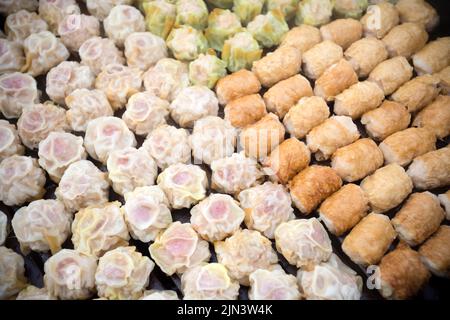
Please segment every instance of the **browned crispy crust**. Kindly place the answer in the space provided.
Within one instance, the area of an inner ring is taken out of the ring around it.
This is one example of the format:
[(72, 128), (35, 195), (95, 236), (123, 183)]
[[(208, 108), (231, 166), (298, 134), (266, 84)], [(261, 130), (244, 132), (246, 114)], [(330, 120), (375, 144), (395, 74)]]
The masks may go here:
[(363, 27), (361, 23), (357, 20), (348, 18), (349, 19), (337, 19), (321, 27), (320, 29), (323, 40), (330, 40), (341, 46), (344, 50), (350, 46), (354, 42), (361, 38), (363, 31)]
[(321, 35), (319, 29), (313, 26), (302, 24), (301, 26), (295, 27), (290, 30), (284, 35), (280, 45), (280, 47), (285, 46), (291, 46), (296, 48), (303, 53), (305, 52), (315, 45), (321, 42)]
[(258, 121), (266, 115), (267, 113), (266, 107), (263, 98), (258, 94), (252, 94), (246, 96), (235, 99), (230, 102), (225, 106), (224, 111), (224, 118), (229, 121), (235, 127), (242, 128), (246, 126), (254, 123)]
[(329, 101), (333, 101), (336, 95), (337, 95), (354, 84), (358, 82), (358, 77), (350, 63), (346, 59), (341, 59), (339, 62), (331, 66), (316, 80), (315, 85), (314, 91), (315, 95), (320, 96)]
[(429, 269), (432, 273), (438, 276), (450, 277), (450, 226), (442, 225), (434, 235), (430, 238), (420, 247), (419, 252), (424, 263)]
[(425, 46), (425, 45), (428, 40), (428, 34), (425, 30), (423, 26), (415, 23), (403, 23), (392, 28), (386, 36), (382, 40), (386, 46), (389, 53), (390, 57), (399, 56), (403, 56), (409, 58), (413, 54)]
[(449, 135), (450, 135), (450, 96), (439, 95), (430, 105), (426, 106), (423, 110), (418, 113), (413, 121), (412, 125), (418, 127), (424, 127), (430, 130), (435, 133), (438, 138), (443, 139)]
[(259, 92), (261, 88), (261, 84), (255, 74), (245, 69), (236, 72), (222, 78), (217, 82), (216, 89), (216, 93), (220, 104), (224, 105), (233, 100), (241, 97)]

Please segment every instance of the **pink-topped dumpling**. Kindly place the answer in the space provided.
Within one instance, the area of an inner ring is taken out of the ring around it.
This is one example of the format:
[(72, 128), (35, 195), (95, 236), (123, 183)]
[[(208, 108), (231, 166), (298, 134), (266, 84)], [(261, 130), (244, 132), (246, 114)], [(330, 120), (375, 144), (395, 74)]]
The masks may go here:
[(0, 13), (11, 14), (19, 11), (20, 10), (36, 11), (38, 7), (38, 0), (2, 0), (0, 3)]
[(64, 172), (68, 167), (71, 164), (80, 160), (86, 159), (87, 155), (83, 146), (83, 138), (66, 132), (51, 132), (47, 137), (39, 143), (39, 149), (38, 153), (40, 166), (49, 173), (49, 176), (54, 182), (59, 183)]
[(0, 299), (4, 300), (9, 298), (13, 296), (22, 290), (26, 286), (27, 280), (24, 274), (25, 273), (24, 262), (23, 257), (12, 250), (3, 246), (0, 246)]
[(140, 187), (154, 185), (157, 174), (157, 166), (155, 162), (145, 150), (131, 147), (125, 147), (125, 148), (113, 150), (110, 154), (107, 161), (107, 167), (109, 174), (109, 178), (112, 182), (112, 186), (115, 192), (121, 195), (123, 195), (134, 190), (135, 188)]
[(56, 33), (58, 29), (59, 23), (63, 20), (65, 16), (72, 14), (80, 14), (80, 9), (76, 1), (77, 0), (39, 0), (39, 16), (47, 22), (49, 27), (52, 32)]
[(125, 203), (122, 208), (129, 231), (132, 237), (143, 242), (147, 242), (154, 241), (158, 233), (166, 229), (173, 222), (168, 200), (161, 188), (157, 186), (147, 186), (143, 187), (139, 187), (125, 194)]
[(35, 12), (30, 12), (26, 10), (21, 10), (17, 12), (12, 14), (6, 17), (5, 26), (5, 31), (8, 39), (19, 43), (23, 43), (26, 38), (33, 33), (37, 33), (41, 31), (45, 31), (48, 30), (48, 26), (45, 20), (44, 20)]
[(168, 57), (167, 47), (164, 39), (155, 35), (150, 32), (135, 32), (126, 37), (124, 45), (125, 48), (124, 52), (126, 57), (128, 66), (138, 68), (145, 71), (156, 64), (160, 60)]
[(239, 283), (235, 280), (231, 279), (226, 268), (222, 264), (216, 263), (208, 263), (188, 269), (181, 277), (181, 283), (183, 295), (185, 300), (237, 300), (239, 293)]
[(270, 239), (273, 239), (275, 230), (281, 223), (286, 222), (295, 218), (293, 211), (291, 198), (289, 193), (282, 185), (269, 182), (264, 182), (266, 183), (241, 191), (238, 197), (241, 205), (245, 212), (245, 223), (248, 228), (259, 231), (264, 235)]
[(187, 223), (183, 224), (177, 221), (171, 224), (168, 229), (158, 235), (154, 243), (150, 245), (149, 250), (151, 256), (155, 262), (161, 269), (165, 273), (170, 276), (175, 273), (181, 274), (187, 270), (201, 264), (201, 263), (209, 261), (211, 255), (209, 250), (208, 243), (200, 238), (198, 234), (193, 229), (191, 225)]
[(83, 43), (91, 37), (95, 37), (100, 35), (100, 24), (97, 18), (90, 16), (82, 14), (72, 14), (64, 17), (62, 21), (59, 24), (58, 29), (58, 33), (63, 43), (70, 51), (77, 52)]
[(142, 295), (139, 299), (140, 300), (179, 300), (178, 296), (176, 291), (170, 290), (157, 290), (153, 289), (144, 291), (143, 297)]
[(208, 185), (206, 174), (199, 166), (179, 163), (170, 166), (166, 169), (158, 176), (157, 183), (165, 193), (173, 209), (189, 208), (206, 197), (206, 189)]
[(11, 222), (16, 237), (19, 242), (21, 250), (24, 254), (28, 254), (30, 250), (40, 252), (45, 252), (50, 250), (53, 255), (60, 250), (62, 245), (69, 235), (72, 221), (72, 215), (65, 208), (63, 203), (57, 200), (38, 200), (32, 202), (27, 206), (22, 208), (15, 212), (14, 216)]
[(97, 75), (103, 70), (103, 68), (110, 64), (125, 64), (125, 59), (122, 52), (117, 48), (112, 40), (107, 38), (96, 37), (92, 37), (84, 42), (79, 49), (79, 54), (82, 64), (89, 66), (94, 74)]
[(244, 219), (244, 211), (239, 206), (238, 202), (234, 200), (231, 196), (222, 194), (211, 194), (211, 195), (192, 208), (190, 212), (191, 214), (191, 225), (199, 234), (204, 239), (211, 242), (222, 240), (239, 230), (240, 226)]
[(8, 121), (0, 119), (0, 163), (4, 159), (13, 155), (24, 155), (24, 148), (21, 142), (15, 125), (8, 122)]
[(259, 269), (250, 274), (249, 279), (250, 279), (249, 300), (299, 300), (301, 296), (299, 290), (296, 277), (285, 272), (280, 266), (278, 266), (272, 270)]
[(19, 118), (25, 108), (33, 105), (39, 102), (39, 94), (36, 82), (34, 78), (27, 74), (17, 72), (1, 75), (0, 76), (0, 112), (8, 119)]
[(95, 273), (97, 266), (97, 262), (96, 258), (70, 249), (63, 249), (48, 259), (44, 265), (44, 282), (49, 294), (63, 300), (70, 300), (89, 299), (95, 292)]
[(107, 177), (107, 173), (101, 171), (91, 162), (87, 160), (81, 160), (72, 164), (67, 168), (62, 177), (58, 187), (55, 192), (56, 197), (63, 202), (65, 206), (70, 212), (74, 212), (91, 205), (97, 205), (105, 203), (108, 201), (109, 189), (109, 182)]
[(84, 88), (87, 89), (92, 89), (95, 79), (94, 75), (89, 67), (82, 65), (74, 61), (64, 61), (52, 68), (48, 73), (46, 79), (46, 92), (51, 99), (58, 104), (63, 105), (65, 104), (65, 98), (75, 90)]
[(135, 32), (145, 32), (145, 22), (144, 17), (138, 9), (132, 6), (128, 5), (118, 5), (112, 8), (108, 16), (104, 19), (103, 23), (106, 35), (113, 40), (115, 44), (119, 47), (123, 47), (125, 41), (127, 37), (131, 34)]
[(44, 195), (45, 191), (44, 187), (46, 179), (44, 171), (40, 168), (36, 159), (25, 156), (14, 155), (5, 159), (0, 162), (0, 199), (5, 205), (10, 206), (20, 205), (28, 201), (39, 199)]
[(24, 145), (31, 149), (36, 149), (41, 141), (45, 139), (51, 132), (59, 132), (66, 131), (69, 129), (66, 117), (66, 113), (65, 109), (59, 107), (48, 101), (43, 104), (35, 104), (25, 109), (19, 119), (17, 123), (19, 135)]
[(0, 39), (0, 74), (10, 72), (21, 71), (25, 63), (25, 58), (22, 46), (21, 44), (16, 42), (5, 39)]
[(127, 102), (126, 109), (122, 117), (125, 122), (132, 131), (139, 135), (146, 135), (159, 126), (166, 123), (169, 113), (169, 102), (160, 98), (149, 92), (139, 92), (132, 95)]
[(101, 21), (102, 21), (108, 16), (110, 12), (115, 6), (123, 4), (126, 5), (131, 5), (136, 1), (134, 0), (86, 0), (86, 5), (89, 12), (89, 13), (97, 18)]

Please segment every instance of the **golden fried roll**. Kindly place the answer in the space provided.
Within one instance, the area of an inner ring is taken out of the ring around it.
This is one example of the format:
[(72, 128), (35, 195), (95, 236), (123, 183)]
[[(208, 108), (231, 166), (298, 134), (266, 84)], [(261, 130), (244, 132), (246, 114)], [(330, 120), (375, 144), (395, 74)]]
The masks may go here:
[(245, 96), (233, 100), (228, 103), (227, 104), (224, 109), (224, 118), (230, 122), (234, 127), (241, 128), (254, 123), (258, 121), (262, 118), (267, 114), (266, 106), (264, 101), (262, 97), (258, 94), (253, 94)]
[(450, 278), (450, 226), (442, 225), (434, 235), (430, 238), (420, 247), (419, 252), (422, 261), (428, 269), (435, 275), (439, 277), (443, 277)]
[(271, 152), (270, 156), (263, 162), (265, 173), (270, 176), (271, 180), (285, 184), (289, 181), (299, 172), (308, 166), (311, 158), (310, 151), (304, 143), (295, 138), (289, 138), (283, 142)]
[(397, 206), (412, 192), (413, 184), (410, 178), (402, 167), (396, 164), (390, 164), (378, 169), (371, 175), (362, 180), (360, 185), (369, 200), (372, 211), (376, 213), (383, 213)]
[(440, 71), (444, 68), (450, 65), (450, 37), (445, 37), (439, 38), (437, 40), (429, 42), (422, 50), (413, 55), (412, 59), (415, 70), (419, 75), (426, 74), (430, 74), (435, 73)]
[(332, 116), (316, 127), (311, 130), (306, 137), (307, 144), (312, 153), (315, 153), (315, 158), (319, 161), (328, 160), (334, 152), (339, 148), (347, 145), (357, 140), (360, 135), (357, 127), (353, 122), (350, 117), (342, 116)]
[(376, 170), (383, 165), (384, 158), (382, 153), (375, 142), (368, 138), (364, 138), (356, 141), (356, 142), (340, 148), (333, 154), (331, 161), (331, 166), (344, 181), (351, 182), (359, 180), (374, 172)]
[(267, 157), (273, 149), (281, 143), (284, 139), (285, 133), (285, 129), (283, 125), (275, 114), (269, 113), (257, 122), (244, 128), (240, 135), (240, 145), (244, 148), (246, 156), (261, 159)]
[(399, 236), (399, 238), (407, 243), (411, 246), (415, 246), (421, 244), (438, 229), (445, 216), (444, 210), (441, 207), (437, 196), (427, 191), (428, 192), (417, 193), (413, 193), (391, 221)]
[(338, 191), (332, 195), (323, 202), (318, 210), (320, 217), (332, 234), (339, 236), (351, 229), (364, 217), (365, 217), (369, 209), (368, 201), (360, 187), (354, 184), (346, 184)]
[(414, 23), (403, 23), (391, 29), (387, 35), (382, 39), (385, 45), (390, 57), (401, 56), (408, 58), (418, 51), (424, 47), (428, 40), (428, 34), (422, 26), (418, 24)]
[(364, 266), (372, 265), (378, 263), (396, 237), (396, 233), (390, 222), (389, 218), (386, 215), (374, 213), (370, 213), (359, 222), (350, 232), (345, 238), (342, 244), (342, 248), (346, 255), (350, 257), (351, 260), (357, 264)]
[(375, 37), (379, 39), (383, 38), (394, 26), (398, 25), (399, 21), (399, 15), (397, 10), (394, 5), (388, 2), (381, 2), (374, 5), (369, 6), (365, 15), (361, 18), (361, 22), (363, 26), (365, 37)]
[(439, 92), (439, 78), (440, 77), (426, 74), (412, 79), (404, 84), (396, 91), (390, 96), (392, 100), (400, 103), (405, 105), (410, 113), (415, 112), (420, 110), (430, 103), (438, 96)]
[(289, 187), (292, 200), (301, 213), (308, 215), (324, 200), (338, 190), (342, 185), (342, 181), (335, 171), (329, 167), (326, 166), (312, 165), (303, 170), (294, 177), (290, 182), (288, 186)]
[(293, 106), (303, 97), (313, 96), (313, 92), (312, 88), (308, 80), (300, 74), (298, 74), (285, 80), (280, 81), (268, 90), (264, 95), (264, 99), (268, 110), (278, 115), (282, 119), (292, 106)]
[(446, 216), (447, 220), (450, 220), (450, 191), (449, 189), (446, 193), (440, 194), (438, 196), (439, 199), (441, 204), (445, 209), (446, 213)]
[(281, 42), (280, 47), (285, 46), (290, 46), (294, 47), (303, 53), (322, 41), (321, 34), (318, 28), (305, 24), (301, 25), (293, 28), (286, 33), (283, 37)]
[(437, 25), (439, 21), (439, 17), (435, 9), (428, 3), (424, 0), (399, 0), (395, 6), (399, 13), (401, 23), (409, 22), (413, 22), (422, 24), (429, 32)]
[(382, 102), (384, 98), (384, 93), (377, 84), (369, 81), (364, 81), (362, 82), (358, 82), (342, 92), (335, 97), (334, 108), (334, 113), (337, 115), (349, 116), (354, 120), (359, 118), (365, 113), (378, 107)]
[(344, 53), (345, 58), (348, 60), (360, 78), (361, 77), (367, 77), (370, 72), (380, 63), (388, 58), (388, 53), (383, 42), (375, 38), (369, 37), (371, 38), (363, 38), (353, 43)]
[(406, 59), (406, 58), (402, 56), (398, 56), (384, 61), (374, 68), (369, 75), (368, 80), (374, 82), (380, 86), (383, 90), (385, 95), (388, 95), (392, 93), (411, 78), (413, 74), (413, 69)]
[(404, 166), (408, 165), (414, 158), (428, 152), (436, 149), (436, 137), (434, 133), (426, 128), (409, 128), (395, 133), (388, 137), (380, 143), (379, 148), (383, 153), (386, 164), (395, 163)]
[(399, 103), (387, 100), (385, 100), (380, 107), (365, 113), (361, 118), (361, 122), (365, 127), (366, 131), (370, 137), (377, 141), (383, 140), (390, 135), (396, 132), (407, 128), (411, 119), (411, 115), (408, 111), (405, 106)]
[(216, 92), (218, 100), (221, 105), (225, 105), (229, 102), (233, 100), (247, 95), (254, 94), (259, 92), (261, 88), (261, 84), (255, 74), (245, 69), (241, 70), (226, 76), (220, 79), (217, 83), (216, 88)]
[(416, 188), (423, 190), (431, 189), (450, 185), (450, 147), (449, 146), (437, 150), (429, 152), (414, 159), (407, 172), (411, 178)]
[(297, 48), (289, 46), (285, 46), (277, 49), (271, 53), (268, 54), (260, 60), (254, 62), (253, 65), (252, 70), (264, 87), (270, 87), (280, 81), (288, 78), (298, 73), (301, 69), (302, 57), (301, 53)]
[(450, 95), (450, 66), (443, 68), (439, 73), (436, 74), (436, 75), (439, 79), (439, 86), (441, 90), (441, 94)]
[(421, 127), (426, 128), (433, 132), (438, 138), (443, 139), (449, 135), (450, 135), (450, 96), (446, 96), (440, 95), (430, 104), (417, 114), (413, 121), (412, 126)]
[(363, 27), (361, 23), (357, 20), (348, 18), (349, 19), (337, 19), (327, 24), (320, 27), (320, 32), (323, 40), (329, 40), (334, 42), (340, 46), (345, 50), (353, 43), (361, 38), (363, 31)]
[(332, 65), (336, 63), (343, 58), (343, 52), (342, 48), (338, 45), (331, 41), (326, 40), (312, 47), (312, 48), (305, 52), (302, 58), (303, 62), (303, 71), (306, 76), (311, 79), (315, 79), (319, 78), (326, 69)]
[(333, 101), (337, 95), (354, 84), (358, 82), (358, 77), (353, 68), (351, 64), (345, 59), (341, 59), (340, 61), (336, 63), (331, 66), (316, 80), (314, 90), (314, 95), (323, 97), (326, 101)]

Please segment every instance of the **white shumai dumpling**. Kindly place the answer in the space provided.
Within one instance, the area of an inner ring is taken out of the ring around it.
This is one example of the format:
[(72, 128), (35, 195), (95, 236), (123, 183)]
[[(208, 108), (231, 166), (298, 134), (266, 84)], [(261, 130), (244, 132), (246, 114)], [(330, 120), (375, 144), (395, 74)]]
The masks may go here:
[(72, 130), (77, 131), (86, 131), (87, 126), (90, 121), (100, 117), (111, 116), (113, 115), (113, 110), (104, 92), (100, 90), (96, 89), (91, 90), (87, 89), (77, 89), (66, 97), (65, 102), (69, 109), (66, 113), (67, 120)]
[(17, 12), (12, 14), (6, 17), (5, 26), (5, 31), (8, 39), (19, 43), (23, 43), (26, 38), (33, 33), (37, 33), (41, 31), (45, 31), (48, 30), (48, 26), (45, 20), (44, 20), (35, 12), (30, 12), (26, 10), (21, 10)]
[(128, 5), (117, 5), (111, 9), (108, 16), (104, 19), (103, 23), (106, 35), (115, 42), (116, 46), (122, 47), (127, 37), (134, 32), (145, 32), (145, 21), (143, 16), (138, 9), (132, 6)]
[(86, 5), (88, 10), (90, 14), (96, 17), (101, 21), (103, 21), (109, 14), (112, 9), (113, 8), (118, 5), (123, 4), (127, 5), (131, 5), (133, 4), (135, 0), (86, 0)]
[(55, 192), (56, 198), (63, 202), (66, 208), (71, 212), (75, 212), (91, 205), (97, 205), (105, 203), (108, 201), (109, 189), (109, 182), (107, 177), (107, 173), (101, 171), (91, 162), (87, 160), (81, 160), (71, 164), (65, 171)]
[(164, 58), (160, 60), (143, 75), (143, 80), (145, 89), (153, 93), (157, 96), (170, 102), (176, 98), (181, 90), (189, 86), (188, 66), (187, 64), (177, 60), (169, 58)]
[(211, 164), (212, 161), (232, 155), (235, 149), (237, 136), (237, 132), (230, 122), (219, 117), (215, 116), (207, 116), (207, 117), (197, 120), (194, 125), (192, 134), (190, 137), (190, 143), (194, 158), (202, 163)]
[(14, 155), (0, 162), (0, 199), (5, 205), (9, 206), (20, 205), (28, 201), (39, 199), (44, 195), (45, 191), (44, 187), (46, 179), (44, 171), (39, 166), (37, 160), (31, 157)]
[(281, 185), (270, 182), (264, 182), (266, 183), (241, 191), (238, 197), (241, 205), (245, 212), (245, 223), (248, 228), (251, 229), (257, 230), (270, 239), (273, 239), (275, 230), (281, 223), (294, 219), (295, 217), (292, 206), (292, 201), (290, 195), (286, 189)]
[(125, 64), (125, 59), (122, 52), (117, 48), (112, 40), (107, 38), (96, 37), (92, 37), (87, 40), (80, 46), (79, 50), (79, 54), (82, 64), (89, 66), (94, 74), (97, 75), (103, 70), (103, 68), (110, 64)]
[(24, 262), (23, 257), (12, 250), (3, 246), (0, 246), (0, 299), (2, 300), (7, 299), (11, 297), (16, 294), (23, 289), (26, 285), (27, 280), (24, 274), (25, 273)]
[(99, 260), (97, 269), (95, 275), (95, 281), (99, 297), (106, 298), (110, 300), (127, 300), (138, 299), (143, 293), (149, 282), (149, 278), (155, 264), (147, 257), (136, 251), (136, 247), (120, 247), (105, 253)]
[(49, 294), (48, 290), (44, 287), (45, 288), (39, 288), (32, 285), (28, 285), (27, 287), (19, 292), (16, 298), (16, 300), (56, 300), (56, 297), (53, 296)]
[(168, 167), (158, 176), (157, 183), (165, 193), (171, 205), (171, 207), (175, 209), (188, 208), (202, 200), (206, 197), (206, 189), (208, 186), (208, 182), (206, 174), (200, 167), (195, 165), (178, 163)]
[(24, 40), (23, 46), (25, 54), (26, 62), (22, 70), (23, 70), (35, 77), (44, 74), (59, 63), (69, 58), (69, 52), (60, 39), (56, 38), (55, 35), (48, 31), (41, 31), (41, 32), (32, 34)]
[(123, 214), (120, 208), (120, 202), (116, 201), (100, 205), (96, 205), (85, 208), (76, 213), (72, 226), (72, 241), (74, 245), (74, 249), (82, 253), (99, 257), (108, 251), (118, 247), (128, 245), (129, 236)]
[(329, 260), (313, 266), (311, 270), (299, 270), (297, 276), (298, 281), (301, 292), (304, 298), (311, 300), (359, 300), (362, 292), (362, 279), (353, 270), (348, 267), (334, 254), (332, 254)]
[(231, 196), (222, 194), (211, 194), (211, 195), (192, 208), (190, 212), (191, 214), (191, 222), (192, 226), (199, 234), (204, 239), (211, 242), (222, 240), (239, 230), (240, 226), (244, 219), (244, 211), (240, 208), (238, 203)]
[(160, 60), (168, 57), (168, 51), (164, 39), (155, 35), (150, 32), (134, 32), (127, 37), (124, 44), (124, 53), (127, 60), (127, 65), (131, 67), (136, 67), (143, 71), (147, 70), (154, 65)]
[(90, 38), (100, 35), (100, 24), (97, 18), (90, 16), (82, 14), (72, 14), (64, 17), (64, 18), (59, 24), (58, 29), (58, 33), (60, 37), (62, 42), (68, 49), (72, 51), (77, 52), (83, 43)]
[(44, 282), (49, 294), (63, 300), (71, 300), (88, 299), (95, 293), (95, 273), (97, 266), (97, 258), (87, 255), (75, 250), (67, 249), (63, 249), (48, 259), (44, 265)]
[(156, 128), (160, 125), (165, 124), (169, 115), (169, 103), (150, 92), (139, 92), (132, 95), (127, 102), (126, 109), (122, 117), (122, 118), (130, 129), (138, 135), (146, 135)]
[(249, 275), (257, 269), (272, 269), (278, 262), (277, 254), (273, 248), (270, 240), (263, 236), (257, 231), (245, 229), (239, 230), (232, 236), (223, 241), (215, 242), (214, 246), (218, 261), (228, 269), (230, 276), (234, 279), (238, 280), (241, 285), (247, 286), (250, 284), (249, 279)]
[(38, 0), (2, 0), (0, 3), (0, 13), (11, 14), (19, 11), (20, 10), (36, 11), (38, 7)]
[(99, 117), (89, 122), (86, 131), (84, 143), (87, 151), (91, 157), (105, 164), (110, 153), (115, 150), (130, 147), (136, 147), (136, 140), (134, 135), (128, 128), (123, 120), (119, 118), (111, 116), (107, 117)]
[(147, 242), (154, 241), (159, 232), (164, 230), (173, 222), (168, 200), (161, 188), (157, 186), (147, 186), (143, 187), (139, 187), (125, 194), (125, 203), (122, 208), (129, 231), (132, 237), (143, 242)]
[(210, 263), (208, 264), (200, 265), (189, 269), (182, 275), (181, 280), (182, 291), (184, 295), (184, 300), (237, 300), (239, 293), (239, 284), (236, 280), (231, 279), (225, 266), (219, 263)]
[(1, 211), (0, 212), (0, 246), (2, 246), (5, 242), (9, 231), (8, 220), (6, 214)]
[(61, 180), (62, 175), (69, 165), (80, 160), (86, 159), (87, 155), (83, 146), (83, 138), (66, 132), (51, 132), (47, 137), (39, 143), (39, 149), (38, 153), (40, 166), (48, 173), (51, 179), (57, 183)]
[(65, 16), (73, 14), (80, 14), (80, 9), (76, 1), (77, 0), (39, 0), (39, 15), (47, 22), (49, 27), (52, 32), (56, 33), (59, 25)]
[(21, 251), (26, 254), (30, 251), (45, 252), (50, 250), (53, 254), (61, 250), (62, 245), (69, 235), (72, 221), (72, 215), (65, 208), (63, 203), (58, 200), (38, 200), (30, 203), (28, 206), (20, 208), (14, 215), (11, 223), (16, 237), (20, 244)]
[(30, 75), (17, 72), (0, 75), (0, 111), (6, 119), (19, 118), (25, 108), (31, 106), (39, 101), (39, 95), (35, 79)]
[(0, 74), (11, 72), (20, 71), (25, 63), (25, 58), (22, 46), (21, 44), (16, 42), (5, 39), (0, 39)]
[(20, 155), (24, 154), (24, 147), (21, 143), (15, 124), (10, 124), (8, 121), (0, 119), (0, 163), (4, 159), (13, 155)]
[(155, 162), (145, 150), (131, 147), (127, 147), (122, 149), (117, 149), (111, 152), (107, 161), (107, 167), (112, 186), (115, 192), (121, 195), (134, 190), (135, 188), (140, 187), (153, 185), (157, 176), (157, 166)]
[(74, 90), (83, 88), (92, 89), (95, 79), (94, 75), (88, 66), (81, 65), (77, 62), (73, 61), (63, 61), (48, 72), (46, 79), (46, 92), (53, 101), (61, 105), (64, 105), (66, 96), (70, 95)]
[(22, 114), (17, 123), (19, 135), (24, 145), (31, 149), (36, 149), (41, 141), (45, 139), (52, 132), (58, 132), (67, 131), (69, 128), (67, 121), (65, 109), (59, 107), (48, 101), (43, 104), (35, 104), (23, 110)]
[(297, 219), (282, 223), (275, 229), (275, 237), (277, 250), (285, 257), (290, 264), (299, 267), (310, 266), (328, 260), (332, 252), (331, 242), (326, 231), (320, 222), (315, 218), (308, 219)]
[(187, 270), (201, 264), (201, 263), (209, 261), (211, 255), (207, 242), (199, 237), (190, 224), (177, 221), (171, 224), (168, 229), (158, 235), (155, 241), (150, 245), (149, 250), (151, 256), (155, 262), (161, 269), (165, 273), (170, 276), (175, 273), (181, 274)]
[(249, 279), (250, 279), (249, 300), (299, 300), (301, 296), (299, 290), (296, 277), (285, 272), (281, 267), (270, 270), (259, 269), (250, 274)]
[(188, 163), (191, 159), (191, 149), (189, 145), (188, 135), (189, 135), (188, 131), (182, 128), (178, 128), (168, 125), (161, 125), (150, 133), (147, 137), (142, 146), (156, 161), (158, 167), (164, 170), (171, 165), (178, 163)]
[(211, 165), (212, 175), (212, 188), (220, 192), (231, 194), (237, 194), (241, 191), (256, 185), (263, 176), (263, 174), (259, 167), (258, 163), (254, 159), (246, 157), (243, 152), (239, 153), (235, 153), (228, 157), (212, 161)]
[(145, 290), (143, 296), (138, 299), (140, 300), (179, 300), (178, 296), (176, 292), (172, 290), (147, 290), (146, 292)]

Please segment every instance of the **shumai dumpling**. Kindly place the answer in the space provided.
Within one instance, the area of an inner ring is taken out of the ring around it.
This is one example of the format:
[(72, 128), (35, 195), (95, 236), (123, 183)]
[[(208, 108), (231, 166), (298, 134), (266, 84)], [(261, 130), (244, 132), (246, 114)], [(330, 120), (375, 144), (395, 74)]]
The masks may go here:
[(20, 291), (26, 286), (27, 280), (25, 276), (24, 260), (21, 255), (18, 254), (12, 250), (3, 246), (0, 246), (0, 299), (7, 299), (18, 293)]
[[(19, 43), (23, 43), (26, 38), (33, 33), (39, 33), (37, 32), (48, 30), (48, 26), (45, 20), (42, 19), (36, 12), (32, 12), (22, 9), (15, 13), (11, 14), (6, 17), (5, 24), (5, 31), (8, 39)], [(12, 0), (12, 3), (19, 1)]]
[(0, 39), (0, 73), (2, 74), (8, 72), (12, 72), (21, 71), (21, 70), (25, 63), (25, 57), (23, 51), (22, 45), (16, 42), (10, 41), (6, 39)]
[(154, 263), (147, 257), (136, 251), (136, 247), (119, 247), (104, 254), (99, 260), (98, 267), (95, 274), (95, 281), (99, 297), (106, 298), (110, 300), (131, 300), (139, 298), (143, 293), (149, 282), (149, 277), (154, 267)]
[(9, 231), (8, 220), (7, 216), (4, 212), (0, 211), (0, 246), (2, 246), (5, 242)]
[(134, 0), (86, 0), (86, 5), (88, 12), (92, 15), (96, 17), (101, 21), (103, 21), (109, 14), (112, 9), (116, 6), (121, 4), (126, 5), (131, 5), (136, 1)]
[(211, 254), (209, 250), (208, 243), (200, 238), (198, 234), (194, 230), (190, 224), (186, 223), (183, 224), (178, 221), (173, 223), (163, 232), (158, 235), (154, 243), (150, 245), (149, 249), (151, 256), (155, 262), (161, 269), (165, 273), (170, 276), (175, 273), (181, 274), (188, 269), (209, 261)]
[(143, 16), (138, 9), (132, 6), (128, 5), (117, 5), (112, 8), (108, 16), (104, 19), (103, 23), (106, 35), (115, 42), (118, 47), (123, 47), (125, 41), (127, 37), (131, 34), (135, 32), (145, 32), (145, 22)]
[(16, 300), (57, 300), (55, 296), (50, 295), (48, 291), (45, 287), (43, 288), (39, 288), (32, 285), (28, 285), (27, 287), (19, 292), (16, 298)]
[(128, 66), (138, 68), (144, 72), (154, 65), (160, 60), (167, 57), (168, 55), (167, 47), (165, 41), (160, 37), (149, 32), (134, 32), (127, 37), (124, 44), (124, 51), (127, 61)]
[(49, 27), (52, 32), (56, 33), (58, 26), (65, 16), (72, 14), (80, 14), (80, 8), (75, 0), (39, 0), (39, 15), (48, 23)]
[(125, 64), (125, 59), (122, 52), (117, 48), (112, 40), (108, 38), (92, 37), (84, 42), (79, 49), (79, 55), (81, 60), (81, 64), (89, 66), (94, 74), (97, 75), (109, 64)]
[(184, 300), (237, 300), (239, 293), (239, 284), (236, 280), (231, 279), (225, 266), (219, 263), (211, 263), (207, 264), (201, 265), (189, 269), (181, 276), (181, 285), (184, 296)]
[(21, 143), (15, 124), (10, 124), (8, 121), (0, 119), (0, 163), (4, 159), (13, 155), (23, 155), (24, 151), (24, 147)]
[(100, 25), (99, 21), (96, 17), (82, 14), (72, 14), (64, 17), (62, 21), (59, 24), (58, 29), (58, 33), (63, 43), (68, 49), (72, 51), (77, 52), (83, 43), (87, 40), (93, 37), (100, 35)]
[(3, 13), (8, 14), (12, 14), (19, 11), (20, 10), (24, 9), (22, 10), (36, 11), (39, 5), (38, 0), (3, 0), (0, 4), (0, 12)]
[(151, 289), (153, 290), (145, 290), (143, 296), (138, 299), (140, 300), (179, 300), (178, 296), (176, 292), (172, 290), (155, 290)]
[(36, 80), (30, 75), (18, 72), (17, 72), (0, 75), (0, 111), (6, 119), (19, 118), (24, 109), (39, 102), (39, 94), (37, 87)]
[(251, 273), (249, 277), (250, 281), (249, 300), (300, 300), (300, 294), (296, 277), (285, 272), (280, 266), (272, 270), (258, 269)]

